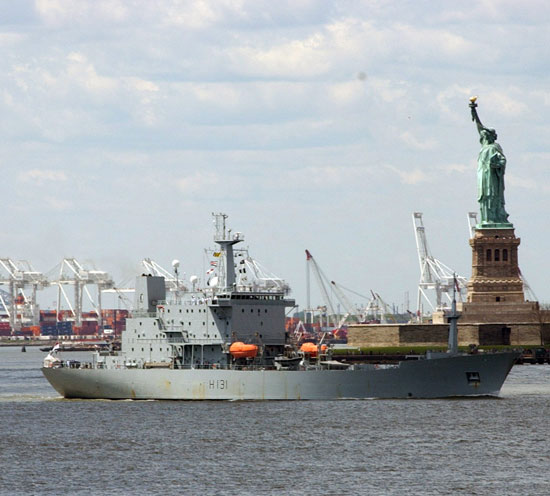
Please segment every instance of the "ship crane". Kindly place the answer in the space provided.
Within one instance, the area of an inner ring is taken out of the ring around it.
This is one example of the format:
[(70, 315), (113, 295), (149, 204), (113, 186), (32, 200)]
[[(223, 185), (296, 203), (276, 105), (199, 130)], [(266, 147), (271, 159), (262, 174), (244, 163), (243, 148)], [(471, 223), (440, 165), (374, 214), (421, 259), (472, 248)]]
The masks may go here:
[[(310, 301), (309, 290), (309, 275), (310, 269), (313, 270), (314, 275), (317, 281), (319, 288), (321, 292), (324, 303), (328, 311), (327, 321), (330, 321), (330, 316), (336, 316), (333, 305), (324, 282), (329, 280), (324, 274), (319, 266), (307, 248), (305, 251), (306, 255), (308, 287), (308, 294), (307, 298), (309, 307)], [(312, 310), (308, 307), (307, 311), (311, 312)]]
[(367, 304), (365, 308), (365, 312), (364, 316), (365, 320), (372, 319), (381, 323), (386, 323), (384, 313), (373, 291), (371, 290), (372, 295)]
[[(11, 329), (20, 329), (23, 324), (39, 325), (39, 308), (36, 302), (37, 290), (48, 286), (48, 280), (43, 274), (34, 270), (29, 262), (23, 260), (15, 261), (9, 258), (2, 258), (0, 261), (0, 285), (8, 286), (8, 291), (4, 291), (0, 296), (0, 305), (8, 316)], [(25, 288), (31, 288), (30, 296), (25, 292)]]
[[(422, 213), (418, 212), (413, 212), (413, 223), (415, 230), (415, 235), (420, 268), (420, 279), (418, 287), (418, 296), (417, 301), (418, 315), (422, 316), (422, 300), (424, 299), (430, 306), (435, 311), (441, 310), (447, 308), (447, 304), (442, 300), (444, 295), (451, 303), (456, 278), (456, 283), (461, 294), (466, 292), (467, 282), (466, 278), (456, 275), (455, 271), (431, 255), (428, 246), (425, 230), (422, 219)], [(435, 306), (428, 296), (427, 290), (435, 290)]]
[[(58, 286), (57, 305), (57, 313), (58, 319), (61, 308), (63, 298), (70, 309), (76, 326), (81, 328), (82, 324), (83, 296), (86, 294), (97, 316), (99, 330), (102, 329), (101, 295), (103, 291), (113, 288), (114, 283), (108, 273), (93, 269), (88, 269), (83, 266), (74, 258), (64, 258), (60, 264), (49, 272), (54, 274), (57, 268), (59, 271), (56, 279), (52, 280), (52, 284)], [(74, 286), (74, 305), (72, 304), (64, 288), (67, 284)], [(97, 286), (97, 301), (94, 300), (87, 286), (92, 285)]]
[(343, 291), (341, 286), (336, 283), (335, 281), (331, 281), (332, 288), (337, 298), (344, 308), (346, 312), (340, 320), (338, 324), (338, 328), (341, 328), (346, 321), (349, 316), (353, 317), (358, 323), (360, 320), (356, 311), (351, 303)]
[(123, 283), (112, 287), (112, 288), (108, 289), (103, 289), (102, 293), (112, 294), (117, 296), (119, 305), (123, 305), (125, 309), (131, 310), (133, 306), (133, 302), (128, 298), (127, 294), (135, 294), (135, 288), (130, 288), (126, 286), (128, 285)]
[(373, 308), (378, 309), (380, 317), (380, 322), (386, 325), (387, 321), (387, 316), (389, 316), (390, 320), (395, 323), (396, 319), (390, 306), (383, 300), (379, 294), (371, 290), (373, 306)]
[(290, 287), (285, 281), (265, 268), (259, 261), (253, 258), (248, 254), (248, 250), (235, 250), (235, 256), (238, 261), (236, 264), (237, 289), (242, 290), (278, 291), (282, 291), (287, 295), (290, 291)]
[[(142, 260), (142, 264), (144, 267), (146, 272), (154, 276), (164, 277), (165, 281), (166, 290), (171, 292), (180, 291), (186, 291), (187, 289), (184, 284), (184, 280), (180, 279), (177, 272), (171, 273), (150, 258), (146, 258)], [(174, 270), (178, 269), (174, 266)]]

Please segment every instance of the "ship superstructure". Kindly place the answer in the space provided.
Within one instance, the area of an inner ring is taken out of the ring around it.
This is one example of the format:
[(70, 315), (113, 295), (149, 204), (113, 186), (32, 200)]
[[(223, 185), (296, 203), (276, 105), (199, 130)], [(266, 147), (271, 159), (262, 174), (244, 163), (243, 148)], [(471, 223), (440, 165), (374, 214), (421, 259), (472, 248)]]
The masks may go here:
[[(197, 289), (195, 279), (189, 289), (167, 292), (164, 277), (144, 274), (136, 278), (134, 309), (130, 317), (126, 321), (126, 331), (122, 333), (120, 353), (106, 355), (102, 353), (96, 357), (99, 367), (163, 368), (224, 367), (231, 363), (230, 347), (235, 341), (257, 345), (262, 363), (273, 363), (273, 357), (283, 354), (285, 343), (285, 308), (294, 306), (294, 300), (287, 298), (288, 287), (281, 279), (271, 277), (266, 283), (250, 274), (248, 280), (243, 277), (242, 261), (250, 261), (247, 250), (241, 253), (237, 265), (234, 246), (244, 240), (242, 233), (228, 231), (225, 224), (226, 214), (215, 214), (216, 232), (214, 239), (219, 248), (215, 254), (216, 271), (211, 272), (209, 283), (203, 289)], [(235, 277), (238, 270), (241, 277)]]

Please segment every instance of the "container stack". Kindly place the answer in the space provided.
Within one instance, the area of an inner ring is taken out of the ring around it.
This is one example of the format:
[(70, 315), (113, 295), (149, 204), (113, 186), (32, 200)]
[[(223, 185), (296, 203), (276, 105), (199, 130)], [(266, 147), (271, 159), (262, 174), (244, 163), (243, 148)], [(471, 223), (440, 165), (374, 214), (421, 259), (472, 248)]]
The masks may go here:
[(73, 323), (69, 321), (61, 321), (56, 323), (57, 335), (61, 335), (66, 336), (73, 335)]
[(11, 334), (11, 330), (10, 323), (8, 322), (0, 322), (0, 336), (10, 336)]

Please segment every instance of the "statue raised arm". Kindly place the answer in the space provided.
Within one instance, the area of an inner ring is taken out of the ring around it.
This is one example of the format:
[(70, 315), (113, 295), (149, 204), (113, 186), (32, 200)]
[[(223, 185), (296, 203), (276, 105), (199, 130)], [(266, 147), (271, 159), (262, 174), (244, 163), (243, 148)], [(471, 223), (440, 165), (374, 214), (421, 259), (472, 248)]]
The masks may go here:
[(506, 163), (506, 158), (500, 145), (496, 142), (497, 134), (494, 129), (486, 128), (481, 122), (477, 113), (476, 97), (471, 97), (470, 104), (472, 119), (476, 124), (480, 137), (481, 148), (478, 158), (478, 200), (480, 207), (481, 221), (479, 227), (492, 228), (508, 228), (513, 226), (508, 221), (508, 215), (505, 210), (504, 189), (504, 178)]
[(471, 109), (472, 121), (476, 122), (478, 132), (482, 132), (481, 131), (484, 127), (481, 122), (478, 115), (476, 110), (477, 106), (476, 99), (477, 101), (477, 97), (471, 97), (470, 99), (470, 103), (469, 105)]

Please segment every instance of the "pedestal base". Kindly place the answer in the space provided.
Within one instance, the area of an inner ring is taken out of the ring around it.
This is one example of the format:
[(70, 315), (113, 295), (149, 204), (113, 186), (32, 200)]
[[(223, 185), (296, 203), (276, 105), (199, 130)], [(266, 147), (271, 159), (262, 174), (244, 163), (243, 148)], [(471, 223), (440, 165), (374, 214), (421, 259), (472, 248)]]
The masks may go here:
[(499, 304), (519, 304), (525, 301), (523, 285), (518, 266), (518, 247), (521, 239), (515, 237), (514, 228), (504, 228), (494, 229), (485, 227), (481, 229), (476, 229), (475, 237), (469, 240), (472, 248), (472, 276), (468, 284), (468, 292), (467, 303), (474, 303), (490, 305)]

